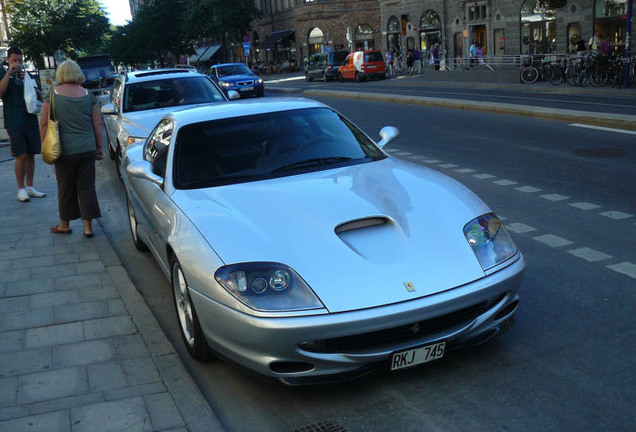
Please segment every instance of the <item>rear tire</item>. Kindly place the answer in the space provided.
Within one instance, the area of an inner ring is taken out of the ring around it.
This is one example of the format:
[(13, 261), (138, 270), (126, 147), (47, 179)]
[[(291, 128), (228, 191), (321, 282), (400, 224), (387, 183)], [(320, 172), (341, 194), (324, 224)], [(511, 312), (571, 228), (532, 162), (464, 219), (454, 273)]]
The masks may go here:
[(188, 289), (187, 282), (179, 261), (174, 256), (171, 260), (171, 279), (173, 290), (173, 301), (179, 325), (179, 330), (187, 350), (191, 356), (197, 360), (202, 361), (209, 360), (212, 356), (212, 352), (208, 345), (204, 335)]
[(531, 84), (537, 81), (539, 75), (539, 71), (534, 67), (532, 66), (528, 66), (523, 69), (521, 73), (521, 81), (527, 84)]
[(313, 78), (307, 73), (306, 72), (305, 78), (307, 82), (309, 82), (313, 81)]
[(563, 80), (563, 71), (561, 67), (559, 66), (553, 66), (552, 73), (552, 75), (549, 80), (552, 85), (560, 85)]

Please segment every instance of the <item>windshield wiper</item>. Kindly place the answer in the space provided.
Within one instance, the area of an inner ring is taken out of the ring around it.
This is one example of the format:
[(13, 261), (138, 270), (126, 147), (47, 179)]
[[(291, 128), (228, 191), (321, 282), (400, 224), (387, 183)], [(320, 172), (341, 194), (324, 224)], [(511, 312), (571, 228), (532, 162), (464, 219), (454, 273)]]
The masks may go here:
[(353, 158), (349, 157), (326, 157), (324, 158), (312, 158), (305, 160), (299, 161), (282, 166), (273, 170), (272, 173), (280, 172), (285, 171), (292, 170), (300, 168), (316, 166), (321, 166), (340, 162), (350, 160)]

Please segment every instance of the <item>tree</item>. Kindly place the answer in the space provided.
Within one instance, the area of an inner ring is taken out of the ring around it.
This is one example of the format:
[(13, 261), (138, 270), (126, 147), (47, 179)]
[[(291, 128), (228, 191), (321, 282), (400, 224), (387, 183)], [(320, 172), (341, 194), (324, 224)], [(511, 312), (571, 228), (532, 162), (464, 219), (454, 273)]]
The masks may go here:
[(52, 54), (59, 49), (66, 52), (91, 52), (99, 47), (105, 34), (109, 31), (109, 23), (105, 13), (101, 8), (97, 0), (15, 0), (6, 2), (11, 20), (11, 37), (10, 44), (20, 46), (26, 55), (37, 60), (41, 60), (41, 54)]

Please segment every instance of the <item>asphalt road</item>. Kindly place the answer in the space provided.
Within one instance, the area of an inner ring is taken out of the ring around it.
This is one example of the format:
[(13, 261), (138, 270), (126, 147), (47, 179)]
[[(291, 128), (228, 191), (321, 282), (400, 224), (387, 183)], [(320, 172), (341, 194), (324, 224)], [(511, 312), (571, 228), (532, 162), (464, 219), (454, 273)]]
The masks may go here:
[(172, 306), (170, 286), (150, 255), (136, 252), (130, 239), (123, 192), (111, 161), (99, 163), (98, 189), (103, 215), (100, 222), (133, 280), (180, 354), (227, 432), (252, 430), (284, 432), (329, 423), (343, 431), (631, 431), (636, 423), (636, 312), (636, 249), (633, 244), (636, 227), (636, 202), (632, 197), (636, 184), (636, 141), (633, 134), (575, 127), (565, 123), (449, 109), (338, 99), (324, 99), (375, 138), (381, 127), (390, 124), (401, 129), (401, 136), (387, 147), (391, 154), (445, 173), (461, 181), (483, 198), (505, 221), (528, 263), (521, 291), (522, 299), (515, 327), (496, 340), (481, 347), (452, 352), (442, 360), (409, 370), (383, 373), (339, 385), (292, 388), (219, 360), (203, 363), (191, 361), (182, 346)]

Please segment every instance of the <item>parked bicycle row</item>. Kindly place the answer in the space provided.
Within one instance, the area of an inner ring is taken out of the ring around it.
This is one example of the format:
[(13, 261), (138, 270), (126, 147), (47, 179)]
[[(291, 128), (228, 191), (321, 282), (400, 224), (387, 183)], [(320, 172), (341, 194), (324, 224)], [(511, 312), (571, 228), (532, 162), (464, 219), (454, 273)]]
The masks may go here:
[[(589, 85), (600, 87), (607, 85), (617, 88), (625, 88), (625, 58), (614, 56), (604, 56), (591, 53), (583, 56), (528, 56), (524, 58), (521, 74), (521, 79), (523, 83), (531, 84), (539, 80), (548, 81), (555, 86), (563, 83), (567, 83), (572, 86), (579, 86), (584, 87)], [(627, 58), (629, 75), (628, 82), (628, 87), (636, 87), (636, 57)]]

